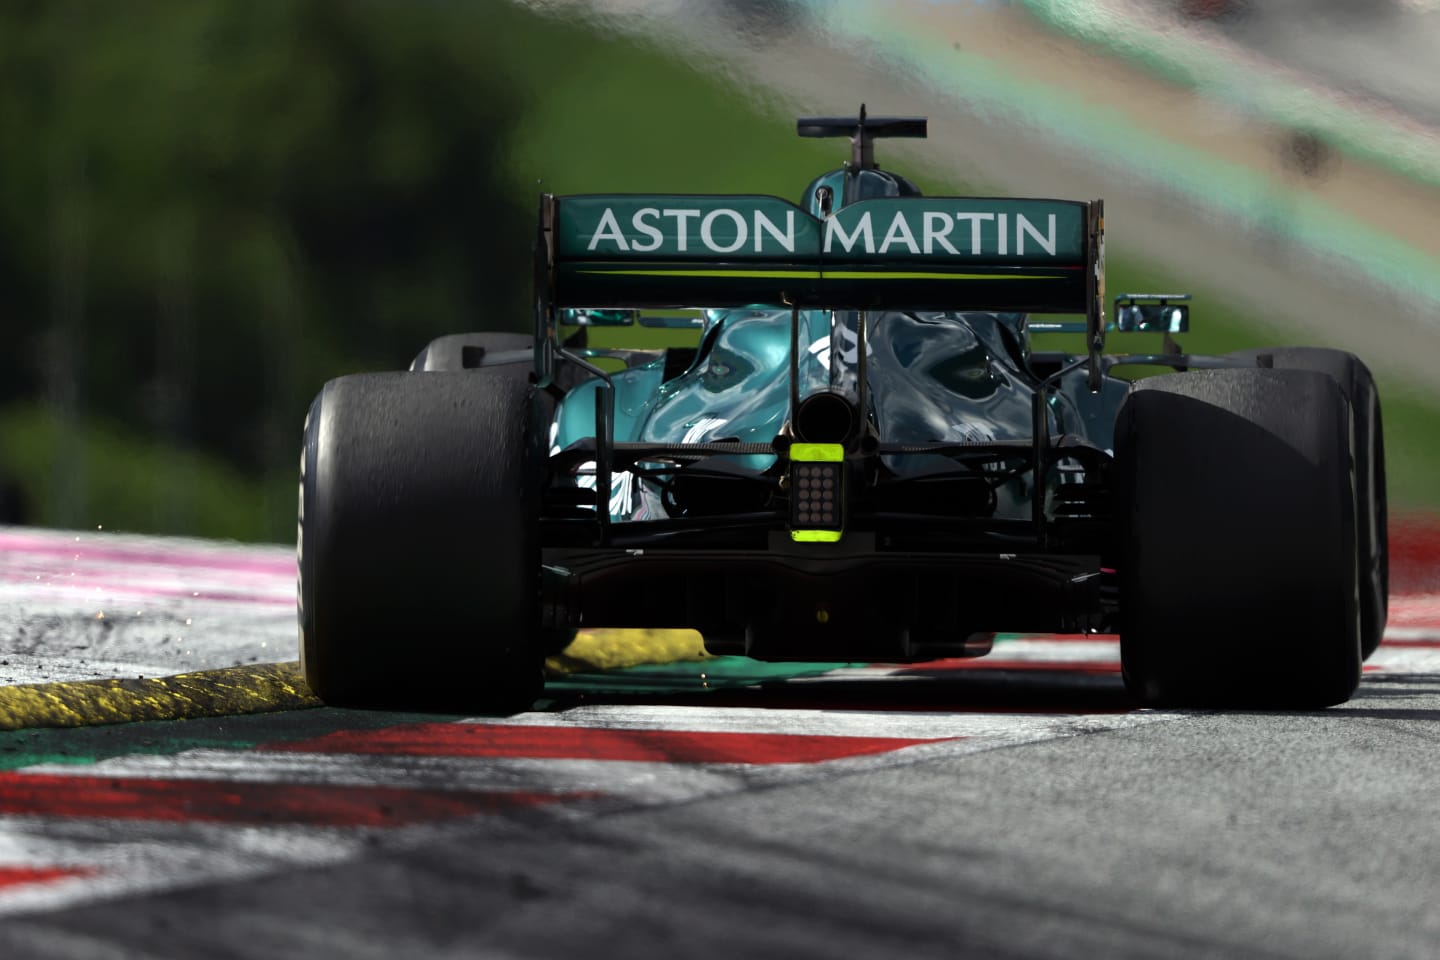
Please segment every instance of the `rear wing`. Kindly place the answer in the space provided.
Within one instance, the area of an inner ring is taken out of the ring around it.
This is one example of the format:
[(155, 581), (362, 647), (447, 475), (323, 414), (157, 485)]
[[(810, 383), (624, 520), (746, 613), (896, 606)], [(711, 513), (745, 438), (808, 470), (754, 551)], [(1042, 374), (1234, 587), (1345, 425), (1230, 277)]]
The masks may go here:
[[(760, 195), (600, 195), (560, 197), (542, 194), (535, 255), (536, 306), (535, 381), (541, 388), (553, 387), (557, 359), (574, 365), (601, 381), (595, 393), (595, 471), (602, 542), (607, 535), (616, 391), (612, 375), (556, 341), (557, 313), (562, 308), (740, 307), (757, 304), (790, 306), (790, 417), (799, 410), (800, 310), (807, 308), (858, 310), (856, 333), (863, 345), (867, 310), (997, 311), (1084, 314), (1089, 339), (1088, 385), (1100, 390), (1104, 339), (1103, 203), (1058, 200), (930, 197), (879, 198), (849, 203), (823, 220), (780, 198)], [(1036, 475), (1041, 475), (1048, 425), (1046, 398), (1053, 385), (1048, 379), (1034, 393)], [(856, 349), (858, 409), (865, 410), (865, 348)]]
[(536, 278), (547, 288), (540, 292), (550, 307), (727, 307), (763, 304), (825, 308), (963, 310), (1063, 313), (1089, 313), (1098, 307), (1095, 283), (1103, 274), (1103, 237), (1099, 203), (1056, 200), (930, 197), (870, 199), (849, 204), (822, 221), (781, 198), (758, 195), (599, 195), (560, 197), (542, 197)]

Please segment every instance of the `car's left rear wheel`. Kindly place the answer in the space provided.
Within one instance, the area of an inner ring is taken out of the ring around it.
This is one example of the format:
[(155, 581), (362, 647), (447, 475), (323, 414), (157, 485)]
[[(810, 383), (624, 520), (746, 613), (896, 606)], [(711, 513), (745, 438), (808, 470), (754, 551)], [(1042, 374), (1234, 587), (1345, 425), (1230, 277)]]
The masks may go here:
[(298, 551), (301, 652), (304, 676), (320, 698), (334, 706), (510, 713), (528, 706), (540, 692), (538, 502), (544, 431), (537, 422), (533, 388), (510, 378), (468, 373), (385, 373), (348, 376), (327, 383), (310, 408), (302, 462)]

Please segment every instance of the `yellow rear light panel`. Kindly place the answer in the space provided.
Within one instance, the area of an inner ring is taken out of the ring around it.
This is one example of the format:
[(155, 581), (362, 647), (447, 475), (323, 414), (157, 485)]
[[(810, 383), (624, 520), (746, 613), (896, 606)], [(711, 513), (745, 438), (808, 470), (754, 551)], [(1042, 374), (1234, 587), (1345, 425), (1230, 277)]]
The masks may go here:
[(798, 443), (790, 447), (790, 520), (792, 539), (798, 542), (835, 542), (841, 539), (844, 523), (844, 453), (842, 445)]

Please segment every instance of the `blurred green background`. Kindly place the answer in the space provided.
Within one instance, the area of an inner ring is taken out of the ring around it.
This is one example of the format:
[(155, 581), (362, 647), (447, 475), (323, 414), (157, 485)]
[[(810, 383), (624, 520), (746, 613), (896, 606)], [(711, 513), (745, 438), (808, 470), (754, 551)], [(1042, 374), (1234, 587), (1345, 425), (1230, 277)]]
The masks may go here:
[[(796, 198), (808, 179), (843, 156), (835, 143), (795, 139), (791, 114), (684, 58), (641, 41), (503, 3), (285, 2), (139, 0), (119, 5), (46, 0), (0, 5), (0, 304), (4, 334), (0, 370), (0, 521), (275, 541), (293, 540), (296, 466), (304, 410), (325, 380), (352, 371), (402, 368), (432, 336), (467, 329), (529, 329), (529, 251), (539, 191), (765, 192)], [(1429, 507), (1440, 454), (1431, 449), (1440, 417), (1428, 397), (1386, 393), (1394, 500)], [(1265, 336), (1197, 289), (1200, 298), (1188, 349), (1220, 351), (1261, 344)], [(1111, 262), (1110, 289), (1186, 286), (1139, 264)], [(924, 183), (928, 189), (958, 192), (984, 184)]]

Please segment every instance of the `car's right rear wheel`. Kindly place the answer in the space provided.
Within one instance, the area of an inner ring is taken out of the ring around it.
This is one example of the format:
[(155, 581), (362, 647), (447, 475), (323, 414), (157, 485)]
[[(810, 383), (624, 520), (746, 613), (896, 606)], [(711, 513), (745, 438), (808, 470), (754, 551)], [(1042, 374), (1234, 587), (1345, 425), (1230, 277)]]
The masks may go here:
[(1127, 688), (1145, 704), (1161, 706), (1240, 706), (1269, 709), (1322, 707), (1346, 701), (1358, 686), (1361, 664), (1352, 415), (1348, 401), (1332, 376), (1304, 370), (1231, 369), (1158, 376), (1137, 382), (1121, 410), (1116, 431), (1122, 661)]
[(1367, 366), (1352, 353), (1334, 349), (1313, 347), (1277, 347), (1238, 351), (1227, 356), (1248, 360), (1264, 368), (1312, 370), (1325, 373), (1337, 381), (1349, 402), (1354, 415), (1358, 517), (1358, 549), (1361, 583), (1361, 656), (1368, 658), (1380, 645), (1387, 621), (1389, 582), (1388, 557), (1388, 512), (1382, 414), (1375, 381)]

